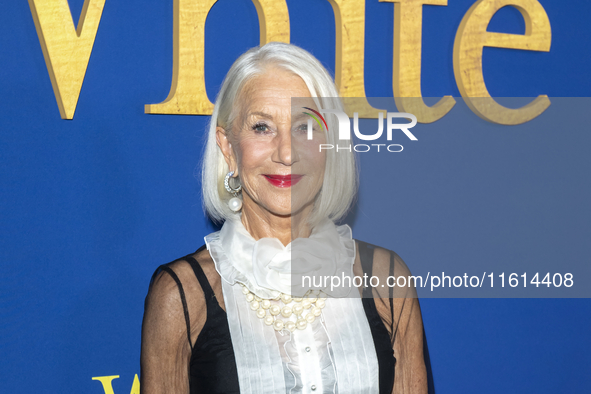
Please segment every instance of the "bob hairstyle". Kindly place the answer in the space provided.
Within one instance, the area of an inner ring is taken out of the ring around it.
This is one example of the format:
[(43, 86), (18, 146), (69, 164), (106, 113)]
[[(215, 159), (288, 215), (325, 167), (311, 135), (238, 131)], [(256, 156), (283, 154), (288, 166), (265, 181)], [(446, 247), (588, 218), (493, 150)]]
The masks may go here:
[[(224, 178), (230, 170), (216, 141), (216, 127), (221, 127), (229, 132), (235, 119), (236, 110), (242, 89), (249, 80), (264, 73), (270, 67), (280, 68), (299, 76), (305, 83), (318, 108), (326, 108), (343, 110), (343, 106), (332, 78), (328, 72), (316, 58), (308, 52), (295, 45), (277, 42), (272, 42), (260, 47), (252, 48), (240, 56), (234, 63), (227, 74), (217, 97), (209, 126), (202, 166), (202, 189), (204, 209), (213, 221), (219, 223), (239, 215), (229, 209), (228, 202), (232, 196), (224, 187)], [(326, 151), (326, 165), (322, 188), (316, 198), (311, 216), (308, 220), (311, 225), (316, 225), (323, 217), (336, 221), (346, 214), (356, 195), (358, 180), (354, 154), (342, 149), (336, 153), (334, 148)], [(338, 146), (337, 128), (330, 126), (338, 124), (335, 114), (326, 117), (328, 125), (327, 143)]]

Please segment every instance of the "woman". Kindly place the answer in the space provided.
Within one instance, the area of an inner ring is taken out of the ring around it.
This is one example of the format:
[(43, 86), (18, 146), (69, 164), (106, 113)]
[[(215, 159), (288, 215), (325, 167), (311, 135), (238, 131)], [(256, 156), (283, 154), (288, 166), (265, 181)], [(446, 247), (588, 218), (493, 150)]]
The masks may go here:
[(142, 331), (141, 388), (144, 393), (427, 393), (427, 375), (423, 355), (423, 330), (419, 305), (412, 288), (372, 288), (305, 286), (301, 280), (306, 276), (378, 276), (384, 284), (388, 275), (409, 275), (407, 267), (395, 253), (352, 239), (350, 228), (333, 224), (348, 211), (356, 190), (356, 169), (353, 154), (318, 149), (320, 143), (338, 144), (331, 117), (309, 130), (309, 114), (325, 108), (342, 109), (332, 78), (317, 60), (306, 51), (289, 44), (271, 43), (244, 53), (230, 69), (219, 94), (212, 117), (203, 165), (202, 183), (205, 208), (212, 219), (224, 223), (221, 231), (205, 237), (206, 245), (190, 255), (159, 268), (154, 275), (146, 301)]

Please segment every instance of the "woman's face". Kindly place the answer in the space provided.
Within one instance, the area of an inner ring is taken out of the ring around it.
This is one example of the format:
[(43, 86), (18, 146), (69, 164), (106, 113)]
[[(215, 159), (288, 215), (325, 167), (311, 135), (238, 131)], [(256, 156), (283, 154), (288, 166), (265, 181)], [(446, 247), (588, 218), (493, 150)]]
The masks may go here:
[[(302, 100), (298, 100), (298, 108), (292, 108), (292, 97), (311, 97), (308, 88), (300, 77), (278, 68), (269, 68), (265, 73), (248, 81), (240, 93), (237, 101), (236, 116), (230, 131), (218, 127), (217, 140), (231, 171), (237, 171), (243, 190), (243, 209), (262, 210), (277, 216), (287, 216), (310, 211), (323, 183), (325, 164), (325, 153), (319, 151), (319, 145), (325, 141), (324, 133), (315, 127), (312, 141), (308, 139), (307, 126), (308, 116), (303, 114)], [(316, 108), (315, 103), (311, 100), (304, 100), (305, 106)]]

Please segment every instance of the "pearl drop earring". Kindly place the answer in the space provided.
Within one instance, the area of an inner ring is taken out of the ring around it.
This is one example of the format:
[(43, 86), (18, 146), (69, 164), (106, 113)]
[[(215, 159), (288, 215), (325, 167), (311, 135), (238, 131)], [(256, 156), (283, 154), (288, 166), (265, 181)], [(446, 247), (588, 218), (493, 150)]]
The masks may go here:
[(234, 196), (228, 202), (229, 207), (233, 212), (237, 212), (241, 210), (242, 206), (242, 200), (238, 197), (238, 193), (242, 190), (242, 186), (240, 185), (236, 188), (232, 188), (230, 185), (230, 178), (234, 175), (234, 171), (227, 172), (224, 182), (224, 187), (228, 192)]

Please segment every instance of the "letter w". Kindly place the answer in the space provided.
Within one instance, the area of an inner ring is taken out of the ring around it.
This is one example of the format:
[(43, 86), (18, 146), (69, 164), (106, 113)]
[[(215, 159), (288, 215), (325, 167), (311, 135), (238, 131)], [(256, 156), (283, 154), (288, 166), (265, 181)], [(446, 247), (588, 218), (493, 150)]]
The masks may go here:
[(30, 7), (60, 112), (62, 119), (72, 119), (74, 114), (98, 28), (104, 6), (106, 0), (85, 0), (77, 28), (74, 25), (67, 0), (29, 0)]
[[(114, 394), (114, 391), (112, 387), (112, 380), (119, 378), (119, 375), (113, 375), (111, 376), (93, 377), (92, 380), (97, 380), (102, 383), (103, 389), (105, 394)], [(130, 394), (140, 394), (140, 384), (137, 373), (135, 375)]]

